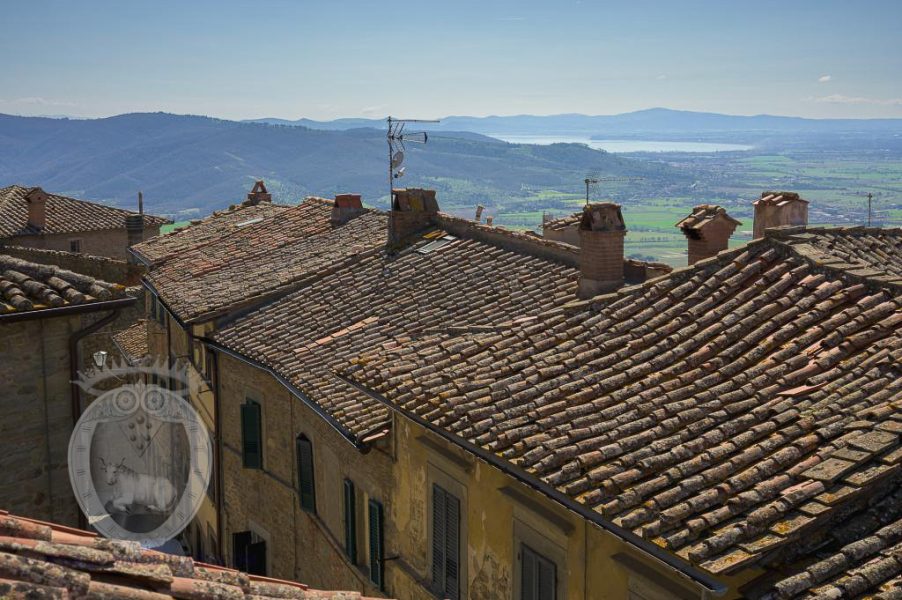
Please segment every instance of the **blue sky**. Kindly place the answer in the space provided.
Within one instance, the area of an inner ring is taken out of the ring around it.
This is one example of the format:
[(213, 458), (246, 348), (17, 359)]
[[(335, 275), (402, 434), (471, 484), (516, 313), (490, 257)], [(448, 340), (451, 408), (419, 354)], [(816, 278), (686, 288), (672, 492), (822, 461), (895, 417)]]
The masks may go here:
[(162, 111), (234, 118), (274, 117), (291, 118), (380, 117), (390, 114), (412, 117), (456, 115), (585, 113), (611, 114), (658, 106), (739, 114), (769, 113), (815, 117), (902, 117), (902, 1), (645, 1), (609, 2), (585, 0), (505, 1), (237, 1), (72, 1), (8, 0), (3, 5), (4, 36), (0, 36), (0, 112), (37, 115), (103, 116), (136, 111)]

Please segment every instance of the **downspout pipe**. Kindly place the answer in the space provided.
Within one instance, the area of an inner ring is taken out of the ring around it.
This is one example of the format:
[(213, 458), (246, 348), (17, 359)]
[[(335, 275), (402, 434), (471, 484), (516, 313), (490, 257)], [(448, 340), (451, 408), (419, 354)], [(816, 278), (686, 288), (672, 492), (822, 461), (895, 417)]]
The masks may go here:
[[(222, 565), (228, 564), (225, 555), (225, 542), (223, 538), (223, 475), (224, 471), (223, 462), (223, 439), (221, 409), (221, 387), (219, 369), (220, 362), (218, 352), (212, 352), (214, 364), (214, 371), (213, 375), (215, 379), (213, 387), (214, 393), (214, 416), (215, 440), (216, 446), (214, 450), (215, 456), (216, 471), (215, 476), (217, 527), (217, 554)], [(207, 346), (206, 351), (210, 351), (211, 347)]]

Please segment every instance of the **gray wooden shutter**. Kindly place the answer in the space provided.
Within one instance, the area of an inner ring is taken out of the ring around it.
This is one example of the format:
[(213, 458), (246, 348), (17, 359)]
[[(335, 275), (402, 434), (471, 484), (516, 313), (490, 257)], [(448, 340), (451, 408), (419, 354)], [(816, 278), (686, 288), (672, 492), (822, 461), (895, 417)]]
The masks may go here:
[(556, 590), (556, 565), (549, 560), (539, 556), (537, 561), (538, 569), (538, 573), (537, 588), (539, 600), (555, 600)]
[(521, 545), (521, 592), (522, 600), (556, 600), (556, 565), (548, 559), (535, 552), (525, 545)]
[(296, 444), (298, 467), (299, 495), (301, 507), (305, 510), (316, 513), (314, 468), (312, 452), (312, 443), (305, 436), (301, 435), (296, 440)]
[(445, 597), (453, 600), (457, 600), (459, 596), (459, 535), (460, 519), (459, 515), (460, 507), (459, 500), (454, 496), (446, 492), (445, 497), (445, 586)]
[(370, 579), (380, 590), (383, 589), (383, 579), (384, 575), (383, 564), (384, 538), (383, 518), (382, 505), (377, 501), (370, 499), (368, 504), (369, 526), (369, 555)]
[(249, 468), (262, 468), (261, 409), (260, 405), (251, 401), (247, 401), (241, 408), (242, 442), (242, 448), (243, 466)]
[(443, 594), (445, 589), (445, 550), (446, 546), (445, 525), (445, 493), (438, 485), (433, 484), (433, 507), (432, 522), (433, 526), (432, 549), (432, 575), (433, 591), (438, 594)]
[(344, 479), (344, 486), (345, 530), (345, 552), (352, 564), (356, 564), (356, 497), (354, 483), (348, 479)]

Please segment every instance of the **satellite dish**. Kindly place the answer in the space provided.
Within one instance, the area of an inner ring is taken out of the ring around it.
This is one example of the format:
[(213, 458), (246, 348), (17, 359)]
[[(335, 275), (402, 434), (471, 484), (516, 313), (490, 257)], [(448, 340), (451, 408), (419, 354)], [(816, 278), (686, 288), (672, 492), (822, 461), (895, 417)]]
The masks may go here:
[(403, 151), (399, 150), (392, 155), (391, 161), (391, 165), (392, 169), (397, 169), (402, 164), (405, 157)]
[(401, 167), (394, 175), (396, 179), (404, 176), (406, 169), (405, 167)]

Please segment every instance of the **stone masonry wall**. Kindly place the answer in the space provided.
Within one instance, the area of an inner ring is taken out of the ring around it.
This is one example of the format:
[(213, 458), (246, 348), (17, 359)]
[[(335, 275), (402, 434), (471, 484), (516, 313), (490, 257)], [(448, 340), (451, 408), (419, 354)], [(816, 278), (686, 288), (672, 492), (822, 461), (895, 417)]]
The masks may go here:
[[(127, 254), (128, 238), (126, 229), (120, 229), (58, 234), (53, 234), (18, 236), (7, 240), (7, 244), (36, 248), (69, 252), (71, 240), (81, 240), (81, 252), (86, 254), (107, 257), (120, 260), (127, 260)], [(148, 239), (159, 234), (159, 226), (145, 227), (143, 239)]]
[(0, 252), (25, 260), (42, 264), (51, 264), (98, 279), (112, 283), (118, 283), (129, 286), (137, 285), (145, 270), (143, 266), (130, 264), (124, 260), (115, 259), (104, 256), (98, 256), (82, 253), (74, 253), (58, 250), (50, 250), (25, 246), (5, 245), (0, 245)]

